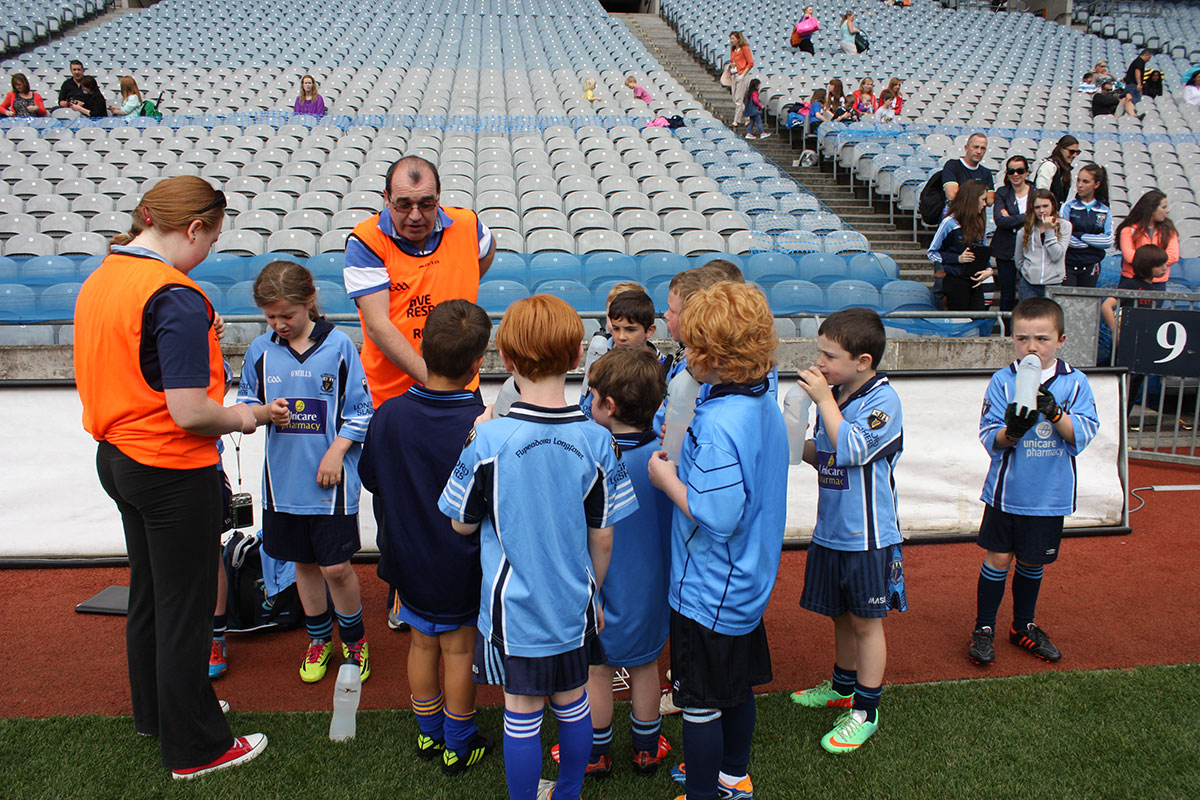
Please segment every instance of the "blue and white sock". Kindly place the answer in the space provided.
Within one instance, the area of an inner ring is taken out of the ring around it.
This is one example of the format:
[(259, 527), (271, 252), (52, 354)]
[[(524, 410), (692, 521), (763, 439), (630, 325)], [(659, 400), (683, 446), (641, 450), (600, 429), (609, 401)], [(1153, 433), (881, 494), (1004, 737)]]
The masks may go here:
[(579, 699), (564, 706), (558, 706), (551, 702), (551, 709), (558, 722), (560, 760), (558, 781), (554, 793), (556, 800), (578, 800), (582, 787), (586, 767), (592, 746), (593, 733), (588, 695), (585, 691)]
[(650, 721), (642, 721), (637, 719), (631, 711), (630, 717), (632, 729), (632, 742), (634, 750), (642, 752), (651, 752), (657, 755), (662, 722), (661, 714)]
[(361, 606), (351, 614), (345, 615), (340, 612), (336, 613), (340, 638), (343, 644), (354, 644), (364, 638), (365, 630), (362, 618), (362, 610)]
[(686, 797), (690, 800), (715, 800), (718, 796), (718, 778), (723, 757), (724, 739), (721, 722), (722, 711), (717, 709), (704, 709), (684, 708), (683, 714), (682, 734), (686, 767)]
[(504, 757), (506, 780), (510, 798), (532, 798), (536, 796), (542, 769), (542, 752), (540, 731), (543, 714), (541, 710), (524, 714), (506, 709), (504, 716)]

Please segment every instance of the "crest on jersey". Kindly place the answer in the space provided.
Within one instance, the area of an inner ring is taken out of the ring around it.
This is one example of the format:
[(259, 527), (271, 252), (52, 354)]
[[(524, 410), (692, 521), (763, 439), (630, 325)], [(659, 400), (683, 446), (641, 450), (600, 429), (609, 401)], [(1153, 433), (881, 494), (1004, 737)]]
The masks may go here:
[(321, 391), (325, 393), (330, 393), (333, 389), (335, 381), (335, 376), (332, 374), (321, 374)]
[(610, 438), (610, 445), (612, 449), (617, 460), (621, 460), (621, 456), (622, 456), (620, 448), (615, 438)]
[(464, 448), (468, 446), (475, 440), (476, 436), (476, 431), (475, 427), (472, 427), (468, 434), (464, 443)]
[(295, 411), (300, 412), (304, 412), (306, 405), (304, 400), (300, 399), (295, 401), (294, 406)]
[(981, 410), (981, 417), (986, 416), (990, 409), (990, 401), (986, 396), (983, 400)]
[(881, 410), (876, 409), (871, 411), (868, 416), (867, 425), (870, 430), (878, 430), (888, 423), (890, 416)]

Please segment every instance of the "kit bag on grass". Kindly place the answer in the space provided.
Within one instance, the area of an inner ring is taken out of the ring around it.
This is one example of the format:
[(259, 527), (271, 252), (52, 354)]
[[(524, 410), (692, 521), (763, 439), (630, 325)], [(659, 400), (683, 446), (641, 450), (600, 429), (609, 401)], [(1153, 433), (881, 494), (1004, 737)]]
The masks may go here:
[(236, 530), (222, 549), (222, 565), (228, 581), (227, 614), (227, 630), (234, 632), (248, 632), (264, 630), (289, 630), (299, 626), (304, 617), (295, 582), (295, 565), (289, 562), (279, 562), (261, 548), (261, 538), (256, 534)]
[(946, 197), (942, 181), (942, 170), (937, 170), (930, 177), (920, 192), (918, 204), (918, 214), (925, 223), (931, 226), (938, 225), (943, 217), (946, 203)]

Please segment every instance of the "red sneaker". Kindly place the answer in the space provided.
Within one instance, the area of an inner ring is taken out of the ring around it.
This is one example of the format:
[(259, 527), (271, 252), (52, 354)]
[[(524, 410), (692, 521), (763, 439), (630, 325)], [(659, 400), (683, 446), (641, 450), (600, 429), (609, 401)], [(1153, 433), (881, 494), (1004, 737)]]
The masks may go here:
[(660, 734), (656, 751), (641, 751), (634, 749), (632, 758), (634, 770), (640, 774), (649, 775), (656, 771), (672, 748), (665, 736)]
[(177, 779), (190, 779), (199, 777), (226, 768), (244, 763), (254, 758), (267, 747), (267, 738), (264, 734), (256, 733), (243, 737), (235, 738), (232, 747), (211, 763), (195, 767), (176, 769), (172, 770), (172, 778)]
[[(589, 762), (585, 769), (585, 777), (602, 778), (609, 776), (611, 773), (612, 764), (610, 756), (606, 754), (601, 756), (596, 762)], [(559, 744), (554, 744), (551, 749), (551, 755), (556, 764), (560, 762)]]

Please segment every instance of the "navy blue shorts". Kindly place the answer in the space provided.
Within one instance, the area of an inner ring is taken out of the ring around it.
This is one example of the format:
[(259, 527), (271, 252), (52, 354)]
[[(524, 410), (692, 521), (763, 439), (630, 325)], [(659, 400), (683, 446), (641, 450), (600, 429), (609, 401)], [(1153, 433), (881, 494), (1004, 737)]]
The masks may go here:
[(543, 657), (522, 657), (505, 655), (502, 649), (484, 637), (481, 633), (477, 633), (474, 662), (472, 667), (475, 682), (484, 685), (501, 685), (508, 694), (547, 697), (581, 687), (587, 683), (590, 666), (606, 664), (602, 646), (597, 636), (590, 637), (583, 646), (559, 655)]
[(803, 608), (826, 616), (837, 617), (847, 613), (863, 618), (885, 618), (890, 610), (903, 611), (908, 608), (904, 583), (902, 547), (897, 545), (866, 551), (839, 551), (814, 543), (807, 550), (805, 580), (800, 604)]
[(277, 560), (308, 564), (315, 563), (321, 566), (331, 566), (347, 562), (360, 548), (360, 542), (357, 515), (298, 515), (264, 509), (262, 521), (263, 547), (267, 553)]
[(753, 631), (742, 635), (727, 635), (716, 632), (672, 609), (670, 623), (670, 653), (673, 700), (678, 708), (736, 708), (752, 696), (754, 686), (769, 683), (773, 678), (769, 647), (764, 624), (761, 620)]
[(977, 541), (978, 545), (991, 552), (1015, 554), (1018, 561), (1034, 565), (1052, 564), (1057, 558), (1060, 550), (1064, 520), (1063, 516), (1037, 516), (1012, 514), (985, 504), (985, 509)]

